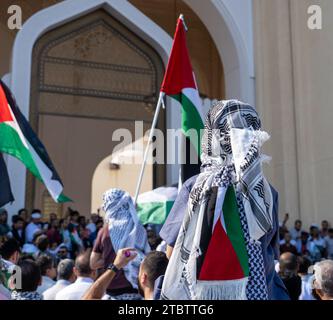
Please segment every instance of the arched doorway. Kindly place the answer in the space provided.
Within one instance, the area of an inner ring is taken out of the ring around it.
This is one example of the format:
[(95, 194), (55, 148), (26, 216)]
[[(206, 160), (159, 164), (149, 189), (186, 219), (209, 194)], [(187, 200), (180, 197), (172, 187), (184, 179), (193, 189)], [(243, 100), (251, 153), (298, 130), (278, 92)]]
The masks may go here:
[[(150, 127), (161, 81), (163, 76), (163, 63), (160, 57), (152, 47), (114, 18), (103, 10), (100, 9), (61, 26), (43, 35), (34, 45), (31, 81), (31, 96), (29, 116), (30, 122), (46, 146), (63, 180), (66, 192), (76, 203), (72, 205), (83, 214), (89, 214), (91, 205), (91, 180), (97, 164), (108, 155), (119, 142), (112, 142), (112, 132), (119, 128), (127, 128), (134, 135), (134, 121), (142, 119), (144, 132)], [(28, 174), (27, 180), (26, 203), (29, 209), (34, 206), (43, 207), (42, 203), (44, 187)], [(165, 167), (160, 165), (154, 167), (153, 186), (159, 186), (165, 184)], [(165, 115), (163, 111), (159, 120), (158, 126), (163, 132), (165, 129)]]

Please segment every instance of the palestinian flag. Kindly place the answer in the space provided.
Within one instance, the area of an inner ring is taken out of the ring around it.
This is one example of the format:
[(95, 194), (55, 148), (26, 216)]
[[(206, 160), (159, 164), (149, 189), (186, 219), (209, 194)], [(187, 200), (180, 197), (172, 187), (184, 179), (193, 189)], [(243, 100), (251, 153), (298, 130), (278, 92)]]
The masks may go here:
[(137, 212), (140, 220), (143, 225), (148, 224), (164, 224), (165, 221), (173, 205), (178, 193), (178, 189), (174, 187), (159, 187), (159, 188), (143, 193), (138, 197), (137, 204)]
[[(208, 210), (203, 222), (200, 243), (200, 247), (204, 253), (197, 262), (197, 276), (199, 281), (226, 281), (225, 283), (231, 286), (236, 290), (237, 287), (244, 289), (249, 272), (248, 256), (238, 210), (235, 192), (233, 186), (221, 192), (225, 192), (225, 197), (218, 195), (217, 187), (214, 189), (208, 203)], [(223, 199), (223, 205), (215, 200), (217, 199)]]
[(9, 154), (22, 162), (32, 174), (44, 184), (53, 198), (57, 202), (64, 202), (71, 201), (70, 199), (63, 195), (63, 186), (59, 176), (56, 171), (48, 154), (45, 148), (19, 109), (13, 96), (7, 86), (0, 80), (0, 152)]
[[(182, 117), (181, 124), (182, 131), (186, 138), (186, 163), (181, 166), (181, 183), (200, 172), (200, 157), (201, 137), (200, 130), (204, 128), (202, 104), (198, 91), (191, 63), (186, 43), (186, 32), (182, 14), (178, 20), (171, 52), (167, 68), (161, 88), (161, 91), (173, 99), (178, 103), (181, 110)], [(197, 159), (190, 159), (190, 154), (195, 154)], [(191, 129), (197, 132), (195, 136), (191, 135)]]

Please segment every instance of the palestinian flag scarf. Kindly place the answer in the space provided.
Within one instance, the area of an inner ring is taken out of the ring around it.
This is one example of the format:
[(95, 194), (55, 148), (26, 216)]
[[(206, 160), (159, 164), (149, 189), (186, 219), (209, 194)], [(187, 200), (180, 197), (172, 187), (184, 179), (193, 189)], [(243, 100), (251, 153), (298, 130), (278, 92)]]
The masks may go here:
[(268, 138), (268, 134), (260, 130), (261, 126), (260, 120), (254, 108), (237, 100), (220, 101), (211, 109), (207, 117), (202, 143), (201, 172), (192, 188), (188, 202), (188, 210), (184, 218), (166, 273), (162, 290), (162, 299), (235, 300), (268, 300), (267, 286), (260, 238), (272, 229), (272, 209), (273, 205), (271, 189), (263, 174), (261, 164), (263, 158), (260, 151), (262, 145)]
[(29, 123), (25, 118), (18, 107), (14, 98), (8, 87), (0, 80), (0, 152), (9, 154), (22, 162), (31, 173), (45, 185), (53, 199), (57, 202), (66, 202), (71, 200), (62, 193), (63, 189), (62, 183), (45, 148), (32, 129)]

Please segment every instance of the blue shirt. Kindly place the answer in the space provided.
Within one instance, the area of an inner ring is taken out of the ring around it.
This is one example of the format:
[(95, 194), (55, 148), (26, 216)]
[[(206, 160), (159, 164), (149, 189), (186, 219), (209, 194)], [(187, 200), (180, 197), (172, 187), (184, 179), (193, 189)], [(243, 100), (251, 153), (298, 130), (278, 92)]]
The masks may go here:
[[(273, 197), (273, 226), (272, 230), (261, 238), (260, 241), (262, 245), (268, 291), (269, 300), (289, 300), (289, 295), (282, 281), (276, 272), (274, 266), (274, 260), (279, 260), (279, 239), (278, 200), (278, 192), (271, 186)], [(167, 242), (169, 246), (174, 247), (187, 207), (190, 192), (196, 180), (197, 176), (194, 176), (186, 181), (183, 185), (171, 210), (167, 219), (160, 232), (160, 237)]]

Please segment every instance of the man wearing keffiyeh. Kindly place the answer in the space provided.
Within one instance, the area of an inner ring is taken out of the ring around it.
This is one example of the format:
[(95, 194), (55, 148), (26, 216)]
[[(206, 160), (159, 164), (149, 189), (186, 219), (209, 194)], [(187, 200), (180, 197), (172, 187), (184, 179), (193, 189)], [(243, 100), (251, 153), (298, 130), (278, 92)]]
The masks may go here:
[[(272, 250), (266, 241), (275, 238), (277, 219), (273, 214), (274, 201), (271, 188), (262, 171), (262, 163), (265, 158), (261, 153), (261, 147), (270, 136), (261, 130), (261, 124), (258, 114), (252, 106), (236, 100), (219, 101), (210, 111), (207, 117), (202, 141), (201, 172), (196, 178), (189, 195), (184, 218), (173, 251), (165, 277), (162, 290), (162, 299), (214, 299), (218, 300), (237, 299), (262, 300), (271, 299), (273, 295), (272, 277), (280, 289), (280, 299), (287, 299), (285, 288), (274, 271), (274, 260)], [(176, 201), (175, 208), (183, 208)], [(175, 214), (171, 212), (168, 219), (172, 219)], [(164, 233), (162, 228), (161, 237)]]
[[(105, 213), (104, 219), (108, 227), (113, 249), (117, 252), (121, 249), (129, 247), (131, 248), (135, 248), (138, 254), (137, 257), (124, 267), (124, 274), (127, 280), (129, 281), (133, 288), (138, 289), (138, 277), (140, 265), (144, 258), (150, 251), (151, 249), (149, 245), (146, 231), (140, 222), (131, 197), (127, 192), (119, 189), (110, 189), (103, 194), (103, 204), (102, 206)], [(137, 294), (123, 294), (125, 295), (118, 296), (117, 299), (128, 300), (135, 300), (141, 297)]]

